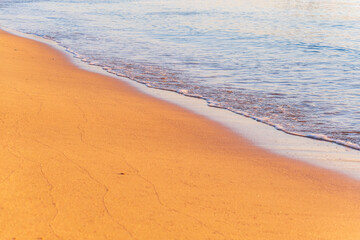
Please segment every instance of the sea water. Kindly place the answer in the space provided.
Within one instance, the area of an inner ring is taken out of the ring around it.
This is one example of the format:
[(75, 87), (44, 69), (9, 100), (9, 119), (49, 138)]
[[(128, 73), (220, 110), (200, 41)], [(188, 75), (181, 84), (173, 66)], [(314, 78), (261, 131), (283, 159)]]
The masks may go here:
[(1, 0), (0, 5), (0, 25), (22, 32), (32, 34), (55, 41), (79, 58), (91, 64), (101, 66), (110, 72), (156, 88), (171, 90), (182, 94), (206, 99), (209, 105), (227, 109), (273, 126), (288, 133), (331, 141), (360, 150), (360, 0), (206, 0), (30, 0)]

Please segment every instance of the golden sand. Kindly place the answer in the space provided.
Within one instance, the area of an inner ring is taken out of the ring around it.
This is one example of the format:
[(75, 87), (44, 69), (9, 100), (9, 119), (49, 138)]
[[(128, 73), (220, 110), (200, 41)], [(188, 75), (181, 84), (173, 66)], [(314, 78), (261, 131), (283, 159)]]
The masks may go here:
[(41, 43), (0, 32), (0, 240), (62, 239), (66, 240), (105, 239), (117, 240), (128, 239), (192, 239), (240, 239), (279, 240), (314, 239), (355, 240), (360, 239), (360, 184), (337, 174), (272, 154), (253, 146), (222, 126), (175, 106), (143, 94), (115, 79), (78, 69), (61, 53)]

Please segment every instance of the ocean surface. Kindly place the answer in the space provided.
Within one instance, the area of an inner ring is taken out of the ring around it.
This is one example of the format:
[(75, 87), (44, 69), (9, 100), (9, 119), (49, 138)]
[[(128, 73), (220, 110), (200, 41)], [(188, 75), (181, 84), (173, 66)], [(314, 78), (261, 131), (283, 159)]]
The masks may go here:
[(35, 35), (55, 41), (77, 57), (90, 64), (102, 66), (107, 71), (145, 84), (149, 86), (178, 92), (182, 94), (206, 99), (209, 105), (227, 109), (271, 125), (288, 133), (331, 141), (360, 150), (360, 0), (206, 0), (46, 0), (0, 0), (0, 26)]

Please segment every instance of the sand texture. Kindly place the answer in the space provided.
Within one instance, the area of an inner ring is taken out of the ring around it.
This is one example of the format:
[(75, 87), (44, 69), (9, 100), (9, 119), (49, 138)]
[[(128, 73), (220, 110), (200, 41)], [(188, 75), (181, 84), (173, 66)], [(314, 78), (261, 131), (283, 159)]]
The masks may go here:
[(316, 239), (355, 240), (360, 239), (360, 190), (359, 183), (346, 177), (299, 162), (274, 155), (258, 148), (219, 125), (178, 107), (143, 94), (115, 79), (76, 68), (63, 54), (41, 43), (0, 32), (0, 240), (26, 240), (53, 239), (74, 240), (179, 239), (199, 240), (204, 239), (240, 239), (277, 240)]

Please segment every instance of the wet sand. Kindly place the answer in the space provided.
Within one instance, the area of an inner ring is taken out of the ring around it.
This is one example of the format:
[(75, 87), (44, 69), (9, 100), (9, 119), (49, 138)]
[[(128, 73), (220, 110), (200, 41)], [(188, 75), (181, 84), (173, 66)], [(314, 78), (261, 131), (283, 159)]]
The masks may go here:
[(300, 162), (275, 155), (252, 145), (229, 130), (213, 122), (174, 105), (152, 98), (113, 78), (85, 71), (76, 67), (61, 53), (39, 42), (22, 38), (0, 31), (0, 239), (221, 239), (337, 239), (348, 240), (360, 239), (360, 183), (341, 175)]

